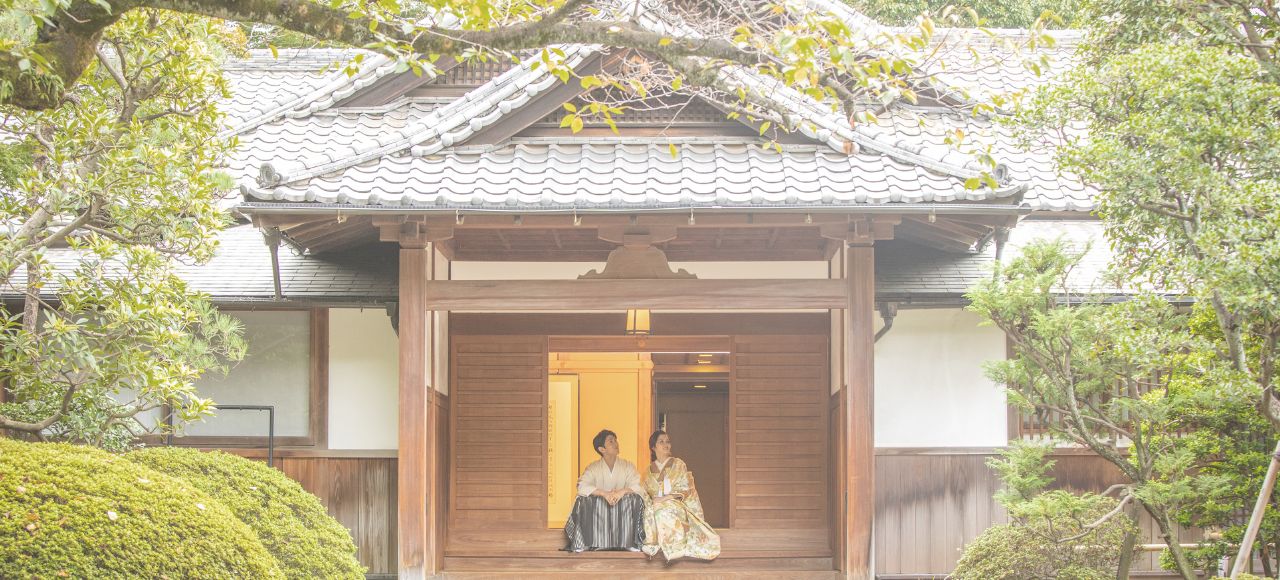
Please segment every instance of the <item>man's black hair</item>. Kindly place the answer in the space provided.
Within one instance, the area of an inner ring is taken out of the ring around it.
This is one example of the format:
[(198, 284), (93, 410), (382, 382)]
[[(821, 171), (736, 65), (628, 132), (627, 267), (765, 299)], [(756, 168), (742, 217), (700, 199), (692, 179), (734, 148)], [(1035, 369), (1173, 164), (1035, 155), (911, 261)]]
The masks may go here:
[(600, 449), (605, 447), (607, 438), (612, 435), (616, 441), (617, 437), (616, 434), (610, 430), (604, 429), (599, 432), (593, 439), (593, 447), (599, 455), (604, 456)]

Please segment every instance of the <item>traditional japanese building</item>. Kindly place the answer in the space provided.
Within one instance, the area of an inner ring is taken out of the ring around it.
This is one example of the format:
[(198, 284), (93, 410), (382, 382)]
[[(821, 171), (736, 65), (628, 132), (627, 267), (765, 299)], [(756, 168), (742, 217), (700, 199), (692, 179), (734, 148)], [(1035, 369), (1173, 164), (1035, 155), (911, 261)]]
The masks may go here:
[[(565, 113), (600, 96), (554, 77), (532, 56), (522, 62), (444, 62), (435, 78), (418, 77), (370, 54), (352, 76), (328, 66), (351, 55), (331, 50), (256, 52), (225, 67), (235, 93), (226, 105), (228, 132), (240, 141), (230, 169), (242, 178), (237, 225), (224, 234), (218, 257), (184, 276), (246, 323), (251, 356), (227, 378), (203, 380), (201, 389), (220, 403), (270, 405), (276, 409), (275, 463), (319, 496), (352, 532), (371, 575), (474, 577), (706, 573), (798, 578), (911, 578), (947, 574), (965, 543), (1005, 516), (991, 498), (999, 483), (982, 463), (1011, 438), (1036, 435), (1041, 424), (1008, 409), (1002, 389), (983, 377), (981, 362), (1006, 357), (1005, 336), (963, 310), (965, 290), (998, 258), (1030, 239), (1061, 235), (1083, 242), (1100, 236), (1088, 188), (1054, 172), (1049, 151), (1019, 149), (1005, 127), (969, 112), (966, 95), (1044, 83), (1001, 43), (1018, 35), (953, 32), (940, 42), (962, 49), (976, 44), (987, 59), (940, 71), (919, 105), (886, 107), (876, 124), (856, 124), (784, 86), (767, 91), (799, 127), (766, 148), (759, 121), (734, 118), (690, 88), (616, 116), (617, 131), (586, 115), (580, 132), (561, 125)], [(626, 457), (644, 466), (649, 432), (663, 425), (694, 472), (710, 520), (722, 533), (723, 555), (712, 563), (680, 562), (670, 568), (631, 553), (564, 553), (561, 529), (577, 472), (595, 457), (587, 442), (602, 426), (618, 431)], [(175, 441), (266, 456), (265, 419), (250, 412), (226, 411)], [(567, 61), (579, 75), (602, 74), (644, 61), (643, 54), (597, 46), (564, 46)], [(1056, 471), (1064, 483), (1080, 489), (1104, 487), (1118, 477), (1093, 457), (1063, 451)], [(946, 141), (958, 129), (995, 159), (995, 187), (971, 185), (990, 168)], [(813, 8), (837, 11), (852, 25), (877, 33), (876, 24), (838, 4), (814, 1)], [(1045, 56), (1059, 66), (1070, 61), (1075, 37), (1064, 32)], [(656, 6), (637, 13), (637, 21), (656, 29), (672, 23)], [(744, 87), (771, 87), (766, 77), (733, 70)], [(1099, 245), (1089, 263), (1107, 260)]]

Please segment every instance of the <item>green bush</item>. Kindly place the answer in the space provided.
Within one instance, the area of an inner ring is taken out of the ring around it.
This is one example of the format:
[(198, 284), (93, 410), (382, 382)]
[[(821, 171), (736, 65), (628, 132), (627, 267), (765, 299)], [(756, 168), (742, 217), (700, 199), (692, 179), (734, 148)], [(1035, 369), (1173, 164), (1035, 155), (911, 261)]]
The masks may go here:
[(167, 447), (153, 447), (129, 453), (125, 456), (135, 462), (183, 479), (214, 497), (257, 533), (259, 540), (276, 559), (287, 578), (364, 578), (364, 569), (356, 559), (356, 548), (347, 529), (328, 514), (318, 498), (304, 490), (299, 484), (265, 464), (222, 452), (202, 452), (190, 449)]
[(1115, 578), (1126, 534), (1136, 529), (1131, 520), (1123, 515), (1111, 518), (1101, 525), (1090, 530), (1085, 527), (1116, 507), (1117, 501), (1108, 497), (1089, 494), (1077, 496), (1064, 491), (1052, 491), (1039, 494), (1011, 508), (1012, 524), (992, 526), (966, 547), (952, 575), (956, 580), (1021, 580), (1044, 579), (1071, 580), (1106, 580)]
[(282, 578), (279, 567), (251, 530), (218, 501), (184, 482), (100, 450), (63, 444), (27, 443), (0, 438), (0, 578)]

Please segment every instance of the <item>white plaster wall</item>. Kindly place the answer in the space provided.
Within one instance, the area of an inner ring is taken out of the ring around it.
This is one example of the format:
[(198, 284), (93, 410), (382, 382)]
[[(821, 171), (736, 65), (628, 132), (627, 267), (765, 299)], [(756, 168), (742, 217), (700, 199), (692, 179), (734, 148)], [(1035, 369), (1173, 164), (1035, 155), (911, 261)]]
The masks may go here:
[(398, 394), (398, 340), (385, 310), (380, 308), (358, 309), (335, 309), (329, 309), (329, 366), (328, 439), (330, 449), (384, 450), (397, 448)]
[(990, 326), (979, 327), (980, 316), (959, 309), (927, 309), (923, 310), (900, 310), (892, 328), (875, 347), (875, 447), (991, 447), (1007, 445), (1007, 408), (1004, 390), (985, 378), (982, 369), (983, 361), (1005, 359), (1005, 337), (1001, 331)]
[[(434, 327), (432, 340), (433, 380), (435, 389), (439, 392), (447, 395), (449, 391), (449, 356), (451, 349), (449, 342), (449, 312), (433, 311), (433, 317)], [(449, 280), (451, 275), (452, 262), (438, 252), (433, 252), (433, 280)]]

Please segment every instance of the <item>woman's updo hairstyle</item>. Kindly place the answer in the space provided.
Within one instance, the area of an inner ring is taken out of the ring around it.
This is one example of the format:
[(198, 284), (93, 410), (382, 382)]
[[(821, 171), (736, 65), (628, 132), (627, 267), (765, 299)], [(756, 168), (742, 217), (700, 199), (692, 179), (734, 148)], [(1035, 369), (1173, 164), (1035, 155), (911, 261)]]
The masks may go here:
[(649, 439), (649, 447), (651, 454), (651, 461), (656, 461), (656, 453), (655, 448), (657, 443), (660, 436), (667, 434), (664, 430), (659, 429), (653, 432)]

